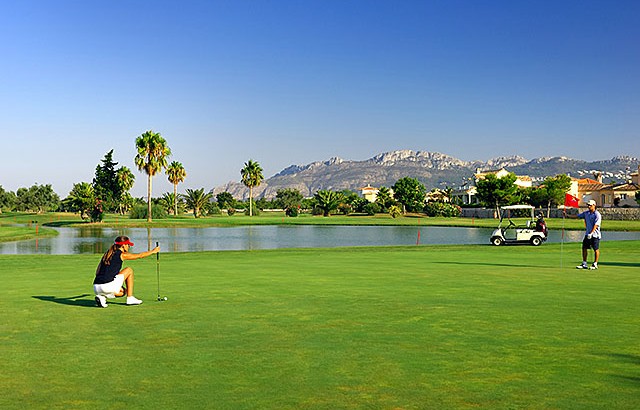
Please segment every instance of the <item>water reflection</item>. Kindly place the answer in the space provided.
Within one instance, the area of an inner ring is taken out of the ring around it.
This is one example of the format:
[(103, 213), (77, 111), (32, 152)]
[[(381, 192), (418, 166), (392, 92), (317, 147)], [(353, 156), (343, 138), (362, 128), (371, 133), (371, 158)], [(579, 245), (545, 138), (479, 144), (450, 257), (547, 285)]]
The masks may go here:
[[(133, 251), (138, 252), (153, 248), (158, 241), (164, 252), (186, 252), (216, 250), (249, 250), (283, 248), (369, 246), (447, 244), (488, 244), (492, 229), (484, 228), (475, 228), (384, 226), (249, 226), (229, 228), (117, 228), (90, 227), (76, 228), (56, 228), (59, 232), (59, 236), (52, 238), (40, 238), (36, 240), (0, 243), (0, 254), (103, 254), (113, 242), (114, 238), (121, 235), (129, 236), (136, 244)], [(605, 232), (605, 240), (640, 240), (640, 232)], [(564, 237), (564, 242), (580, 242), (583, 236), (582, 231), (566, 231)], [(548, 241), (558, 243), (563, 240), (561, 231), (551, 231)]]

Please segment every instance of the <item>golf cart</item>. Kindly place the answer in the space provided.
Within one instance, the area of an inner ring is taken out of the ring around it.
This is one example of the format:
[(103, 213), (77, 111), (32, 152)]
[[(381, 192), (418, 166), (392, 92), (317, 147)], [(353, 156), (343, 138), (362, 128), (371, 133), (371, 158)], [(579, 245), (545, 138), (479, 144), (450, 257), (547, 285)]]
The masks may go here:
[[(492, 245), (499, 246), (505, 244), (521, 244), (528, 243), (534, 246), (538, 246), (547, 239), (546, 231), (546, 227), (536, 227), (536, 222), (534, 218), (534, 207), (530, 205), (512, 205), (500, 207), (500, 222), (498, 228), (492, 233), (490, 241)], [(525, 210), (519, 212), (525, 212), (530, 211), (530, 219), (526, 221), (526, 226), (517, 226), (511, 219), (511, 214), (520, 210)], [(503, 227), (503, 222), (505, 223), (506, 227)], [(508, 220), (508, 223), (504, 220)]]

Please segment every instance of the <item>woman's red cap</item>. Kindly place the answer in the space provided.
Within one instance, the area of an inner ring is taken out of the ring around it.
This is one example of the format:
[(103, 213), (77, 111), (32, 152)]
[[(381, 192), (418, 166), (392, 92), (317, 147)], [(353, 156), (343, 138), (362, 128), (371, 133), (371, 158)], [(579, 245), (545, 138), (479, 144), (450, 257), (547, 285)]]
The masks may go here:
[(120, 246), (125, 245), (134, 246), (134, 243), (129, 240), (125, 240), (127, 241), (119, 242), (115, 242), (116, 245)]

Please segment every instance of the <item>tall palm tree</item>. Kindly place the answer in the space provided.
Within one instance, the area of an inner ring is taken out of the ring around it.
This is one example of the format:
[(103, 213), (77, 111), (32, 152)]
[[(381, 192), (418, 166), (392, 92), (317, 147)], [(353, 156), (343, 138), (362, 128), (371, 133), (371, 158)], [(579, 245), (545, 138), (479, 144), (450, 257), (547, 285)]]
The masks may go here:
[(120, 188), (121, 196), (120, 198), (117, 198), (118, 202), (118, 206), (120, 213), (124, 213), (130, 198), (129, 192), (133, 185), (135, 180), (135, 176), (129, 168), (124, 165), (117, 170), (116, 174), (117, 182)]
[(137, 154), (134, 161), (139, 170), (145, 172), (148, 176), (147, 204), (148, 206), (147, 222), (152, 222), (151, 205), (152, 183), (152, 177), (167, 167), (167, 158), (171, 155), (171, 151), (167, 144), (166, 140), (159, 133), (155, 133), (151, 130), (144, 133), (136, 139)]
[(253, 161), (254, 160), (249, 160), (241, 171), (242, 183), (250, 189), (249, 216), (252, 216), (253, 188), (259, 186), (264, 179), (262, 172), (263, 170), (258, 163)]
[(174, 215), (178, 216), (177, 215), (177, 201), (178, 197), (177, 192), (177, 184), (182, 182), (186, 179), (187, 174), (183, 166), (180, 162), (174, 161), (168, 166), (166, 171), (168, 178), (169, 182), (173, 183), (174, 189)]
[(205, 193), (203, 188), (195, 190), (186, 189), (186, 193), (183, 197), (185, 201), (187, 208), (193, 210), (194, 217), (197, 218), (201, 215), (201, 211), (210, 201), (212, 197), (213, 193)]

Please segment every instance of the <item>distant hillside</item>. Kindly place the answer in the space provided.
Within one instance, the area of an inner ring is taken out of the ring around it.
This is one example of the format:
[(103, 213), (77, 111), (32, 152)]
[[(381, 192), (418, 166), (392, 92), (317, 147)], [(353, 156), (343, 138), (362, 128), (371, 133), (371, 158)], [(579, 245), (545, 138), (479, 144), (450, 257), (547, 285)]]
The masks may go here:
[[(502, 167), (519, 175), (528, 175), (536, 181), (559, 174), (569, 174), (576, 177), (593, 177), (593, 172), (599, 171), (603, 172), (604, 179), (622, 181), (627, 173), (636, 171), (640, 160), (627, 156), (620, 156), (607, 160), (590, 162), (562, 157), (552, 157), (529, 160), (519, 156), (500, 157), (485, 161), (463, 161), (445, 154), (422, 151), (400, 150), (379, 154), (367, 160), (357, 161), (344, 160), (336, 157), (326, 161), (290, 166), (264, 181), (260, 186), (254, 189), (255, 198), (265, 197), (273, 198), (280, 189), (288, 188), (297, 189), (306, 197), (312, 196), (319, 190), (350, 190), (358, 193), (362, 187), (369, 185), (376, 187), (385, 186), (390, 187), (399, 179), (407, 176), (418, 179), (429, 190), (436, 187), (457, 187), (474, 174), (477, 169), (488, 170), (498, 169)], [(212, 189), (214, 194), (227, 191), (237, 199), (248, 199), (249, 189), (239, 182), (230, 182)]]

